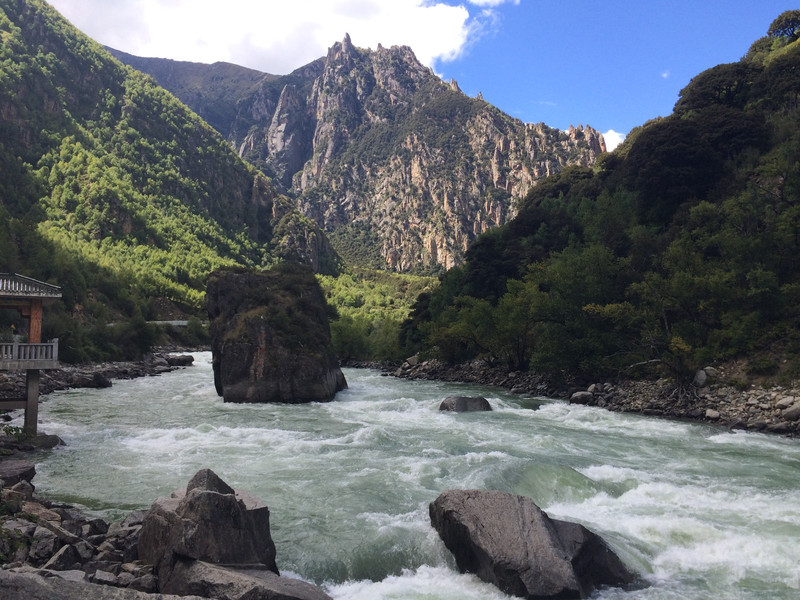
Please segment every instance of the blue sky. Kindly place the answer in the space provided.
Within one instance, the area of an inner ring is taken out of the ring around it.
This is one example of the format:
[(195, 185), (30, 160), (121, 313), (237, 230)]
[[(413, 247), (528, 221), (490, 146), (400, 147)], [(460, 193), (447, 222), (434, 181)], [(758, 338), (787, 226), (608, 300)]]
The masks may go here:
[(506, 4), (500, 8), (500, 22), (492, 33), (475, 41), (459, 59), (439, 66), (442, 76), (455, 78), (464, 92), (471, 96), (481, 91), (485, 99), (512, 115), (529, 122), (540, 121), (562, 129), (582, 122), (602, 131), (613, 130), (624, 133), (652, 118), (670, 114), (681, 89), (698, 73), (717, 64), (735, 62), (745, 54), (753, 41), (765, 35), (770, 23), (783, 11), (795, 8), (785, 2), (766, 0), (673, 0), (609, 1), (573, 0), (549, 1), (523, 0), (517, 5)]
[(356, 47), (407, 45), (444, 80), (456, 79), (464, 92), (473, 97), (480, 91), (485, 99), (509, 114), (528, 122), (540, 122), (563, 129), (583, 123), (607, 134), (608, 141), (655, 117), (670, 114), (679, 92), (693, 76), (715, 65), (739, 60), (781, 12), (796, 8), (778, 0), (602, 0), (291, 0), (168, 0), (50, 0), (72, 23), (99, 42), (133, 54), (203, 62), (226, 61), (281, 75), (324, 55), (328, 47), (349, 33)]

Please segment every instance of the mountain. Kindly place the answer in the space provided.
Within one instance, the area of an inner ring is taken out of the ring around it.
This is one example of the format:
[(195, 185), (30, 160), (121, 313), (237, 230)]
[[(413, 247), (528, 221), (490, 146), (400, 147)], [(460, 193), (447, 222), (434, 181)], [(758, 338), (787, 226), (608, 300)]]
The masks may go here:
[[(468, 250), (464, 266), (447, 272), (438, 291), (420, 299), (404, 329), (404, 339), (418, 342), (424, 351), (452, 361), (479, 357), (508, 363), (509, 369), (610, 378), (646, 372), (674, 376), (687, 385), (696, 369), (718, 361), (749, 358), (732, 385), (746, 385), (748, 375), (790, 379), (800, 376), (800, 123), (800, 11), (786, 11), (739, 62), (719, 65), (696, 76), (681, 92), (672, 114), (637, 127), (614, 152), (601, 156), (593, 168), (571, 167), (531, 188), (512, 221), (480, 237)], [(688, 386), (675, 396), (676, 400), (695, 388)]]
[(286, 76), (262, 75), (220, 63), (208, 65), (132, 57), (116, 52), (119, 59), (149, 74), (216, 127), (241, 156), (272, 177), (295, 199), (301, 211), (326, 231), (340, 254), (351, 263), (401, 271), (445, 269), (460, 264), (470, 243), (478, 235), (505, 222), (515, 214), (515, 205), (538, 180), (569, 165), (589, 166), (605, 149), (603, 136), (587, 125), (560, 132), (543, 124), (525, 124), (480, 99), (466, 97), (454, 82), (444, 83), (429, 69), (420, 64), (409, 47), (358, 49), (348, 37), (332, 46), (326, 56)]
[[(339, 260), (319, 227), (298, 212), (264, 175), (238, 157), (217, 132), (151, 78), (119, 62), (100, 46), (79, 32), (42, 0), (0, 0), (0, 172), (0, 271), (17, 271), (63, 286), (67, 313), (50, 321), (67, 348), (84, 346), (77, 337), (97, 323), (118, 318), (157, 317), (157, 305), (173, 305), (188, 311), (200, 309), (209, 272), (226, 265), (263, 267), (287, 258), (307, 263), (324, 272), (335, 273)], [(237, 67), (227, 79), (246, 87), (249, 75)], [(0, 326), (10, 317), (0, 314)]]

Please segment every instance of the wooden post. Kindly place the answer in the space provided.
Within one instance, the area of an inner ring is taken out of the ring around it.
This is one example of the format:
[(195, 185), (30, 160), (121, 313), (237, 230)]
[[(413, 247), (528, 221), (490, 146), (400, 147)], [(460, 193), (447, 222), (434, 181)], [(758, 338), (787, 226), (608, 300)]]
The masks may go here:
[(26, 372), (26, 382), (27, 392), (26, 405), (24, 419), (24, 431), (31, 435), (36, 436), (38, 427), (38, 402), (40, 378), (40, 373), (39, 369), (28, 369)]
[(36, 344), (41, 343), (42, 329), (42, 316), (43, 312), (42, 307), (42, 298), (32, 298), (30, 306), (29, 327), (28, 338), (28, 342)]

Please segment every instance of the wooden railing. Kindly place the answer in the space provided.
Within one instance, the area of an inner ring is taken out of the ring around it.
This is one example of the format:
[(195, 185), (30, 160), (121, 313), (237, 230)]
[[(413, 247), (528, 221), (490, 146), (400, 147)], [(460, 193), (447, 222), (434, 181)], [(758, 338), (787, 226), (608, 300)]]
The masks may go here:
[(16, 274), (0, 274), (0, 295), (20, 295), (26, 297), (61, 297), (61, 293), (59, 287)]
[(0, 362), (5, 361), (58, 361), (58, 340), (56, 339), (49, 342), (36, 344), (12, 342), (14, 343), (0, 342)]

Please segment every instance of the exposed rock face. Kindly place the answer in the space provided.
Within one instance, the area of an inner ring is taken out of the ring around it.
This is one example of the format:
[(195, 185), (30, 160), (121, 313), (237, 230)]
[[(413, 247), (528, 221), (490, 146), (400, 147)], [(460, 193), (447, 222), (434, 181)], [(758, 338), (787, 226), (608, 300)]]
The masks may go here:
[(10, 487), (22, 481), (30, 482), (35, 475), (35, 465), (28, 461), (22, 459), (0, 460), (0, 480), (6, 486)]
[[(345, 258), (356, 263), (404, 271), (421, 266), (449, 268), (460, 263), (467, 246), (478, 235), (514, 217), (514, 205), (538, 179), (559, 171), (568, 164), (591, 165), (606, 146), (601, 134), (590, 127), (571, 127), (566, 132), (513, 119), (481, 98), (468, 98), (454, 82), (448, 85), (418, 61), (409, 47), (359, 49), (347, 37), (329, 49), (327, 56), (282, 78), (266, 74), (258, 85), (243, 76), (236, 116), (217, 128), (244, 157), (297, 196), (300, 210), (331, 234), (337, 249)], [(201, 113), (230, 114), (230, 96), (221, 97), (210, 108), (208, 98), (202, 99), (190, 84), (198, 79), (197, 65), (172, 62), (167, 70), (160, 61), (138, 58), (135, 66), (153, 75), (164, 86)], [(208, 65), (208, 69), (220, 72), (220, 65)], [(128, 63), (136, 57), (119, 56)], [(234, 82), (222, 87), (232, 91)]]
[(67, 577), (73, 572), (52, 573), (45, 577), (35, 573), (16, 573), (0, 570), (0, 588), (4, 600), (160, 600), (202, 600), (197, 596), (154, 595), (132, 589), (125, 589), (103, 585), (98, 585), (81, 580), (71, 580)]
[(480, 397), (450, 396), (444, 399), (440, 405), (439, 411), (464, 412), (491, 411), (492, 409), (486, 398)]
[(448, 548), (454, 555), (460, 571), (474, 573), (484, 581), (494, 584), (505, 593), (526, 598), (583, 598), (600, 585), (619, 586), (633, 582), (633, 576), (600, 537), (578, 524), (551, 519), (528, 498), (497, 491), (451, 490), (443, 493), (430, 506), (431, 522)]
[(211, 327), (214, 378), (217, 391), (227, 402), (287, 402), (294, 403), (331, 400), (338, 391), (346, 387), (346, 382), (332, 348), (326, 301), (323, 293), (311, 271), (299, 265), (285, 263), (263, 273), (224, 271), (213, 274), (209, 282), (206, 300)]
[(254, 600), (331, 600), (320, 588), (303, 581), (279, 576), (269, 570), (257, 570), (250, 568), (226, 568), (206, 562), (178, 560), (174, 568), (171, 588), (171, 592), (180, 596), (195, 594), (202, 597), (226, 600), (237, 600), (241, 599)]
[(182, 595), (196, 594), (204, 597), (228, 599), (240, 598), (271, 599), (323, 600), (328, 597), (315, 586), (301, 581), (280, 577), (275, 559), (275, 546), (269, 532), (269, 509), (252, 496), (234, 491), (211, 470), (203, 469), (194, 476), (187, 486), (185, 493), (176, 493), (170, 498), (159, 498), (144, 518), (138, 546), (139, 559), (154, 566), (161, 592)]
[(185, 495), (157, 499), (144, 519), (138, 547), (140, 560), (155, 565), (157, 574), (161, 579), (162, 589), (169, 584), (176, 557), (222, 564), (260, 565), (278, 574), (275, 558), (275, 546), (270, 536), (268, 508), (251, 498), (240, 499), (232, 489), (210, 470), (204, 468), (188, 483)]

